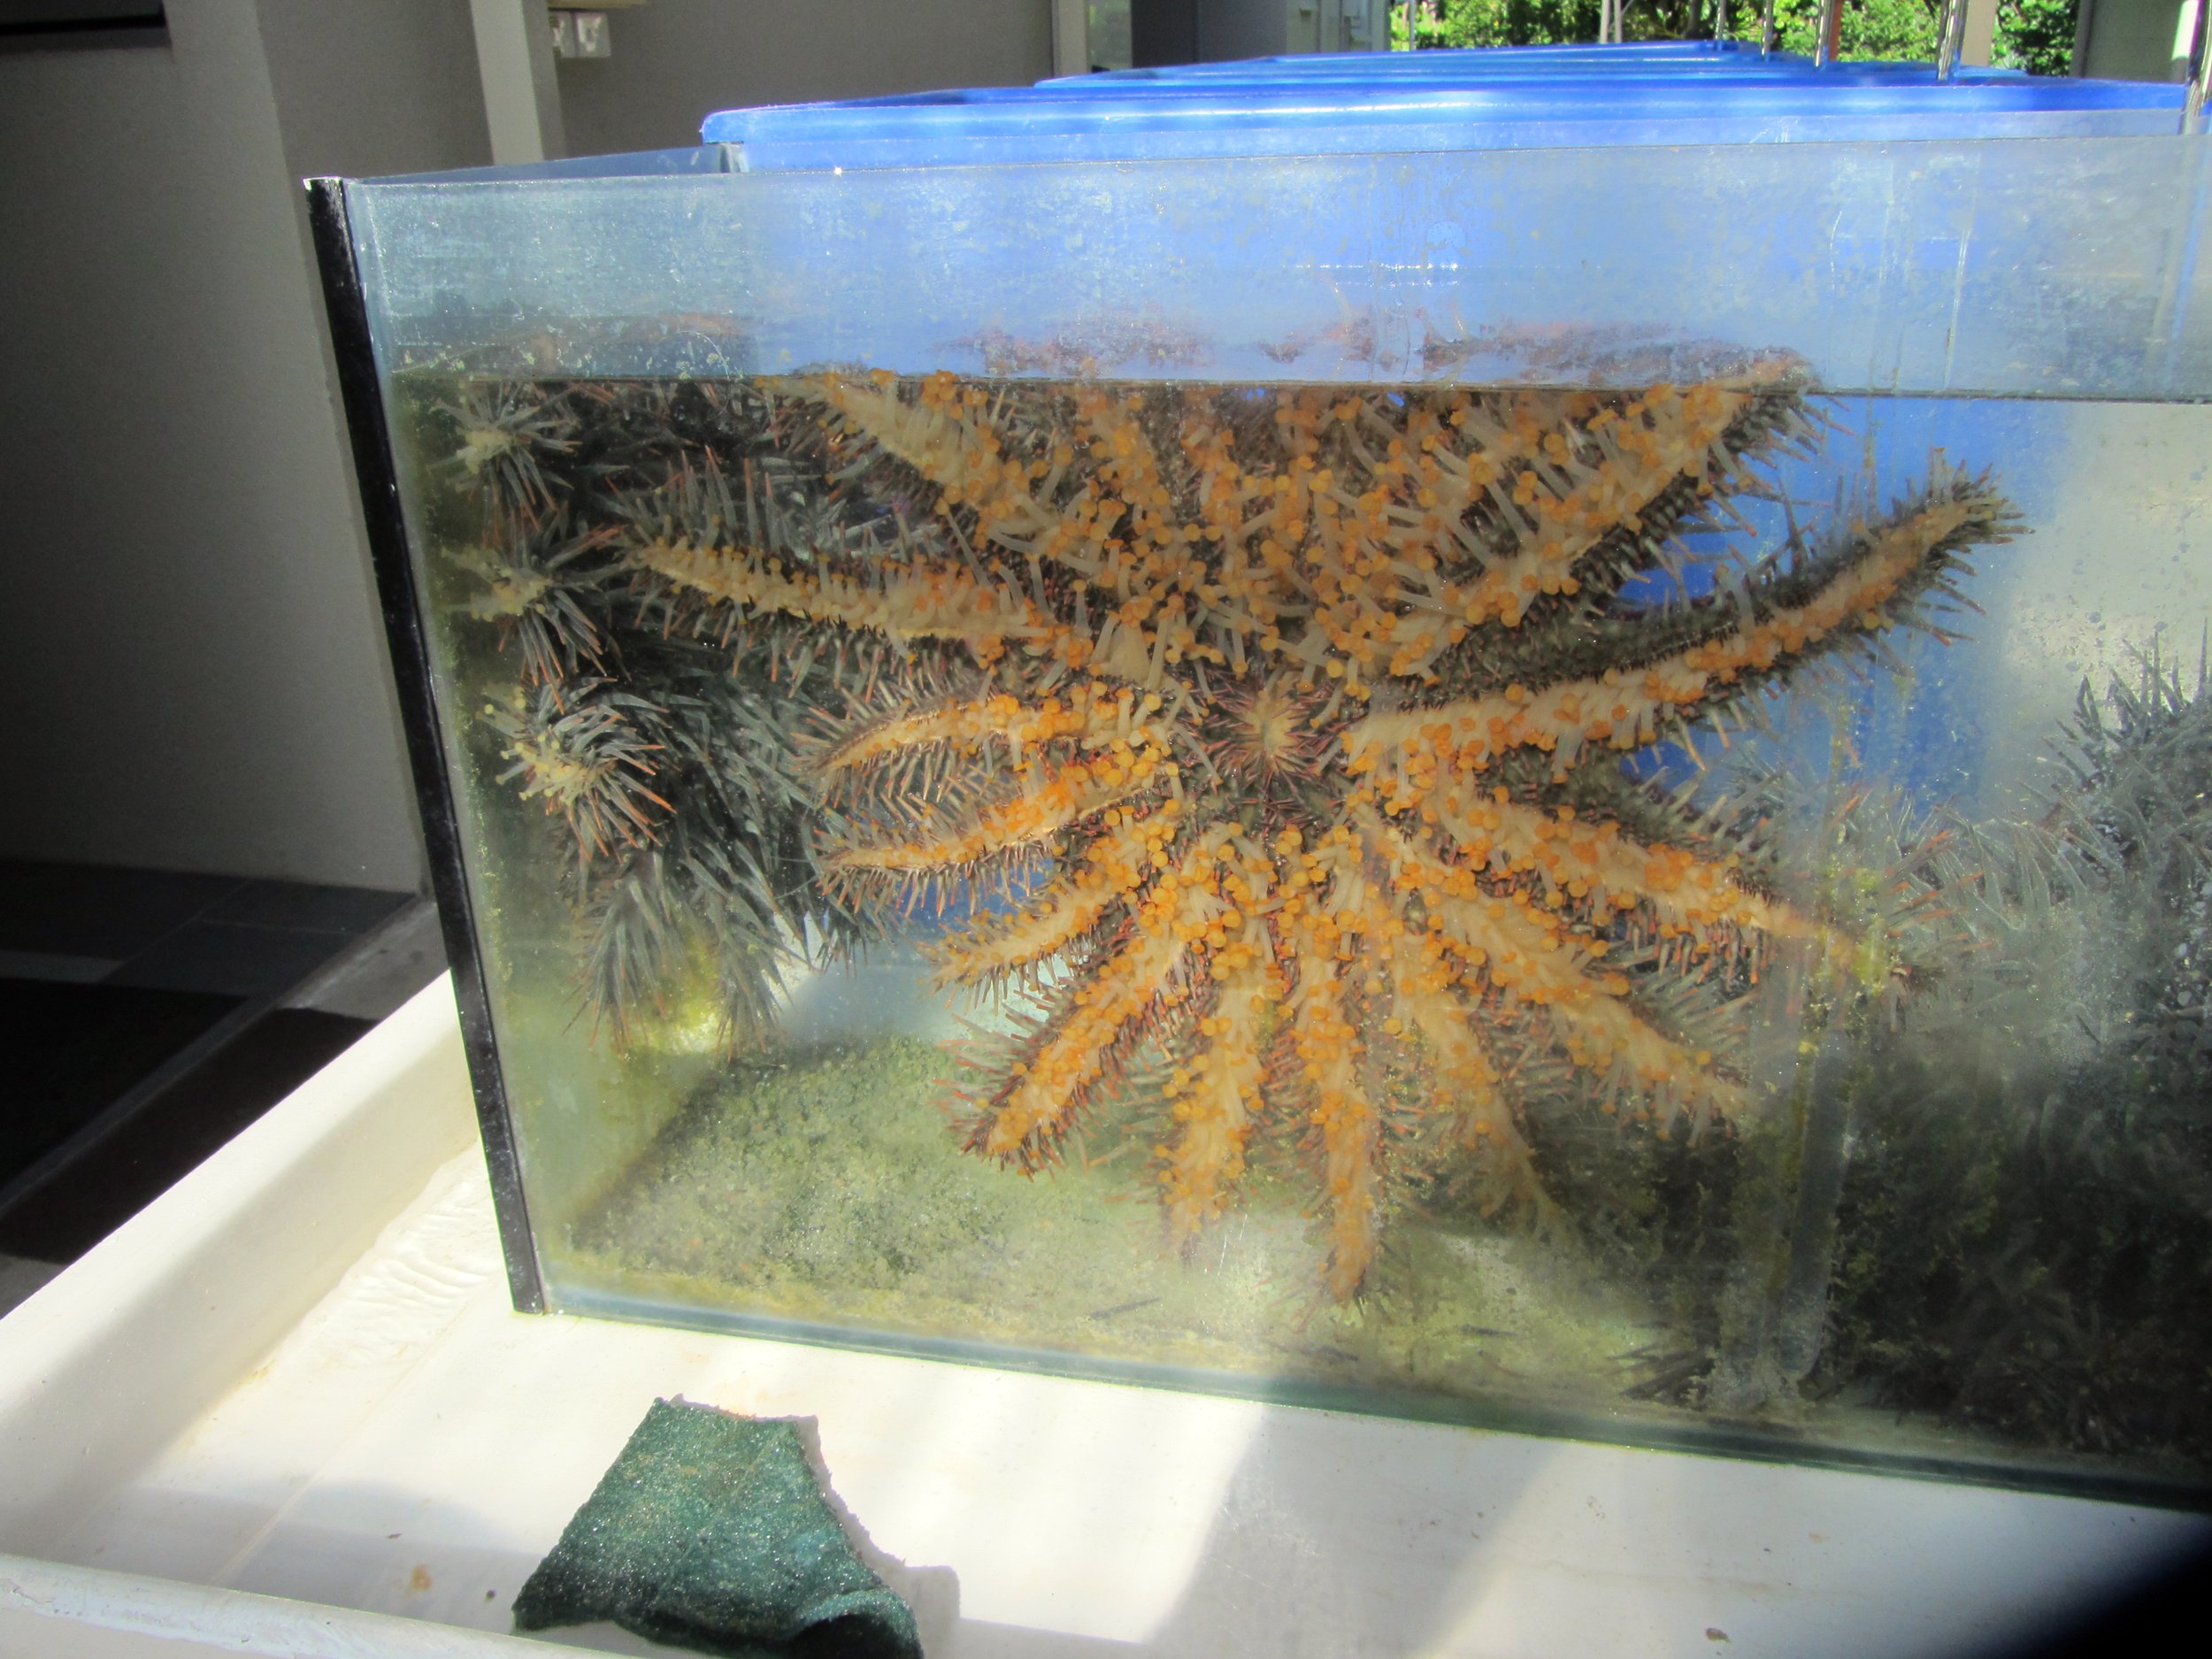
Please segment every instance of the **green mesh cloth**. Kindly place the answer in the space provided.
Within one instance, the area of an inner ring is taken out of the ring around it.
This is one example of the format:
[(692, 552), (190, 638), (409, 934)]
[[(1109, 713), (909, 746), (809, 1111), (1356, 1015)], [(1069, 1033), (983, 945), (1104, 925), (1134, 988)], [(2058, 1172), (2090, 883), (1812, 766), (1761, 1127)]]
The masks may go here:
[(608, 1619), (647, 1638), (719, 1655), (783, 1653), (861, 1659), (920, 1659), (921, 1650), (911, 1610), (860, 1559), (817, 1481), (792, 1420), (743, 1418), (705, 1407), (659, 1400), (515, 1600), (513, 1622), (521, 1632)]

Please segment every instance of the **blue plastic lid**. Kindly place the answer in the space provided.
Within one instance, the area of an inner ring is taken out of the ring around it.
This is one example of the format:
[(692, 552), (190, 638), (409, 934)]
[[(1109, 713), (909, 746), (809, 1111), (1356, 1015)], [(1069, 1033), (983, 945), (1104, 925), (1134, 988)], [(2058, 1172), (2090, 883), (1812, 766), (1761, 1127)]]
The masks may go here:
[(1444, 150), (2158, 134), (2174, 133), (2185, 89), (2177, 84), (2017, 78), (1951, 83), (1833, 73), (1683, 79), (1565, 71), (1444, 87), (1432, 84), (1155, 83), (1151, 93), (1088, 96), (1061, 88), (957, 89), (890, 99), (726, 111), (707, 118), (703, 141), (736, 147), (735, 166), (758, 171), (1334, 154)]
[[(1317, 88), (1359, 86), (1404, 88), (1435, 86), (1518, 84), (1569, 77), (1606, 80), (1618, 83), (1655, 81), (1704, 85), (1800, 81), (1837, 84), (1939, 84), (1934, 65), (1865, 61), (1817, 67), (1803, 61), (1655, 60), (1630, 64), (1562, 63), (1546, 66), (1525, 65), (1514, 69), (1480, 65), (1443, 65), (1421, 72), (1359, 75), (1348, 73), (1306, 73), (1265, 66), (1201, 76), (1108, 73), (1041, 81), (1033, 88), (1001, 88), (1056, 96), (1155, 94), (1271, 86)], [(1954, 73), (1951, 84), (2021, 84), (2035, 79), (2010, 69), (1961, 69)]]
[(1666, 40), (1632, 42), (1585, 42), (1396, 51), (1291, 54), (1102, 72), (1064, 80), (1100, 79), (1106, 76), (1179, 78), (1240, 73), (1271, 68), (1301, 73), (1426, 73), (1433, 65), (1493, 65), (1511, 70), (1572, 62), (1625, 65), (1663, 61), (1680, 63), (1809, 60), (1787, 52), (1763, 53), (1757, 46), (1738, 41)]
[[(994, 87), (888, 96), (840, 102), (850, 107), (887, 107), (952, 101), (976, 104), (1057, 99), (1212, 99), (1272, 93), (1333, 100), (1393, 100), (1425, 92), (1534, 89), (1565, 84), (1601, 84), (1609, 91), (1646, 85), (1696, 89), (1794, 85), (1840, 88), (1942, 86), (1931, 65), (1861, 63), (1815, 69), (1809, 64), (1765, 65), (1755, 58), (1747, 64), (1705, 63), (1680, 72), (1663, 62), (1594, 70), (1575, 65), (1542, 73), (1493, 74), (1460, 71), (1366, 78), (1348, 75), (1307, 75), (1264, 71), (1184, 78), (1120, 79), (1106, 74), (1041, 81), (1033, 87)], [(1945, 89), (1956, 92), (1970, 86), (2090, 88), (2097, 90), (2032, 95), (2054, 98), (2053, 107), (2131, 107), (2143, 102), (2136, 88), (2166, 83), (2032, 80), (2014, 71), (1958, 78)]]
[[(1936, 65), (1922, 61), (1856, 60), (1817, 69), (1810, 58), (1783, 51), (1764, 53), (1743, 42), (1645, 42), (1440, 50), (1415, 52), (1314, 54), (1101, 72), (1040, 81), (1039, 88), (1100, 88), (1133, 84), (1338, 81), (1393, 82), (1407, 78), (1443, 81), (1577, 73), (1698, 76), (1755, 72), (1832, 76), (1870, 73), (1896, 79), (1935, 80)], [(1990, 65), (1955, 65), (1953, 79), (1962, 81), (2025, 79), (2024, 71)]]

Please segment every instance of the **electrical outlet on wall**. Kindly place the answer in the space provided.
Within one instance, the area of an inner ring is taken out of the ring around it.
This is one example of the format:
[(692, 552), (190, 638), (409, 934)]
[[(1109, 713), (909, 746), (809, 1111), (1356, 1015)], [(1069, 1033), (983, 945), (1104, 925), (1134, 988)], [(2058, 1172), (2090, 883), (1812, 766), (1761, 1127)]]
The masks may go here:
[(563, 58), (606, 58), (611, 56), (611, 42), (608, 19), (604, 11), (551, 7), (548, 15), (552, 27), (556, 57)]

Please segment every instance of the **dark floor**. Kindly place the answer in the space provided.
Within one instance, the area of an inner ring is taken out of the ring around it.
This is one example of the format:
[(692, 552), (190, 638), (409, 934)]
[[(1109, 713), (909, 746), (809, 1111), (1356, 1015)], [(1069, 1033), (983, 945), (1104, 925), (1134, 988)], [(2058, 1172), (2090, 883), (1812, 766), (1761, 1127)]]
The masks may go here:
[(0, 860), (0, 976), (257, 997), (280, 995), (399, 910), (413, 895), (408, 894), (188, 873)]
[(104, 1236), (291, 1091), (443, 969), (432, 908), (411, 894), (185, 873), (0, 860), (0, 1312)]
[(4, 1137), (0, 1137), (0, 1191), (63, 1145), (114, 1102), (245, 1006), (245, 998), (218, 994), (0, 977), (0, 1054), (7, 1056), (8, 1090), (12, 1099)]

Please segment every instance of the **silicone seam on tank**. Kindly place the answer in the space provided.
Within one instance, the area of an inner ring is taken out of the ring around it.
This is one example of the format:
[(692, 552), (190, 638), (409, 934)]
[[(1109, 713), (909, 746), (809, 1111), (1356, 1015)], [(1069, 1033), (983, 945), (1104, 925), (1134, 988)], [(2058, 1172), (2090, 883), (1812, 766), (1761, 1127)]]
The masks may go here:
[(544, 1312), (545, 1289), (528, 1211), (465, 866), (444, 741), (440, 728), (396, 469), (342, 179), (319, 178), (307, 180), (311, 228), (379, 599), (391, 654), (402, 726), (423, 821), (426, 857), (453, 983), (512, 1302), (518, 1311)]

